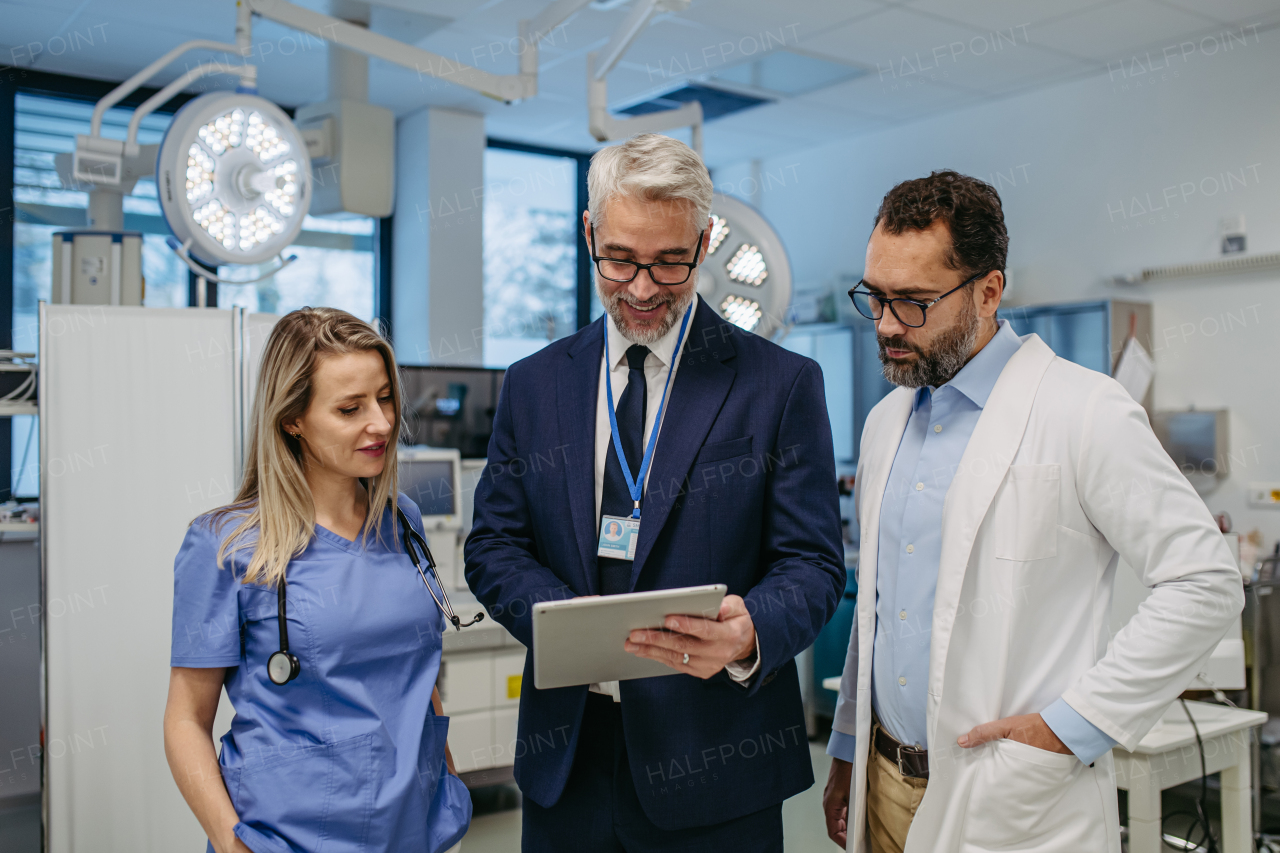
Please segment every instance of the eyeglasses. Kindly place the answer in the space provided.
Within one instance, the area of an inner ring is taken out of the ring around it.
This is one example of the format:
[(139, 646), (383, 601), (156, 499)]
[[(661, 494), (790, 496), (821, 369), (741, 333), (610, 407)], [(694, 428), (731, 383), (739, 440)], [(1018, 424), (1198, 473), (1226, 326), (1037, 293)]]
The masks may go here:
[(928, 302), (905, 298), (888, 298), (866, 290), (859, 290), (858, 287), (871, 287), (863, 279), (858, 284), (847, 292), (856, 310), (863, 316), (874, 321), (881, 320), (886, 305), (897, 320), (907, 327), (916, 328), (922, 327), (926, 321), (926, 309), (942, 299), (987, 275), (989, 271), (974, 276), (951, 290)]
[(634, 280), (641, 270), (648, 270), (650, 277), (655, 284), (671, 286), (685, 283), (697, 266), (705, 232), (700, 232), (697, 241), (694, 260), (690, 263), (684, 262), (674, 263), (670, 262), (645, 264), (625, 260), (595, 256), (593, 227), (589, 227), (591, 246), (591, 256), (601, 277), (613, 282), (626, 283)]

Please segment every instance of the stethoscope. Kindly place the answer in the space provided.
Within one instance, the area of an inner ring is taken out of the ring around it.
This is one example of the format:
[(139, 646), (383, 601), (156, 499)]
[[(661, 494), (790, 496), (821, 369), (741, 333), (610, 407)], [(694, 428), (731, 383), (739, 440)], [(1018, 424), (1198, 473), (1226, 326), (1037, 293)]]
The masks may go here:
[[(414, 566), (439, 609), (457, 630), (476, 624), (484, 618), (483, 610), (465, 624), (455, 613), (439, 577), (435, 561), (425, 538), (413, 528), (403, 510), (397, 507), (397, 512), (403, 533), (406, 550)], [(268, 658), (268, 676), (275, 685), (285, 685), (299, 676), (301, 669), (300, 660), (289, 651), (286, 618), (286, 580), (282, 577), (278, 584), (278, 615), (280, 648)], [(441, 594), (440, 599), (426, 577), (415, 549), (415, 544), (424, 556)]]

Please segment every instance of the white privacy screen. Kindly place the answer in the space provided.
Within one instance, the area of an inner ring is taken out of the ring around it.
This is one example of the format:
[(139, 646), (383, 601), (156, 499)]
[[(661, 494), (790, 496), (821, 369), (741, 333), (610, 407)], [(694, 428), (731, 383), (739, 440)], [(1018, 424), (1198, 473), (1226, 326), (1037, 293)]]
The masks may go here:
[[(227, 310), (44, 305), (41, 313), (40, 436), (47, 681), (45, 771), (47, 849), (53, 853), (172, 853), (205, 849), (204, 834), (174, 785), (163, 751), (162, 722), (169, 676), (174, 559), (192, 517), (230, 500), (237, 477), (232, 464), (239, 406), (234, 404), (244, 382), (242, 316)], [(229, 727), (230, 712), (224, 694), (214, 732), (217, 738)]]

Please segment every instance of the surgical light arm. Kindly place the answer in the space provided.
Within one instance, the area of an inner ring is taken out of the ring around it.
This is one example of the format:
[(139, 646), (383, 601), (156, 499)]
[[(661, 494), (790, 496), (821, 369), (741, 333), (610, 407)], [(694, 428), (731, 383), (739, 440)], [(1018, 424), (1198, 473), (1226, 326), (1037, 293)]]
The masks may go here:
[(554, 29), (587, 4), (590, 0), (557, 0), (532, 21), (522, 21), (520, 25), (521, 52), (519, 73), (511, 75), (497, 75), (370, 31), (363, 27), (280, 0), (242, 0), (245, 7), (253, 14), (310, 34), (339, 46), (415, 70), (420, 74), (452, 82), (494, 99), (509, 103), (537, 95), (538, 45)]
[(643, 32), (654, 15), (660, 12), (679, 12), (687, 8), (691, 0), (637, 0), (623, 23), (614, 34), (602, 52), (588, 54), (588, 87), (589, 131), (596, 140), (603, 142), (645, 132), (657, 132), (687, 126), (692, 128), (693, 149), (701, 155), (703, 114), (700, 102), (692, 102), (676, 109), (650, 113), (624, 119), (616, 118), (608, 112), (606, 78), (637, 37)]

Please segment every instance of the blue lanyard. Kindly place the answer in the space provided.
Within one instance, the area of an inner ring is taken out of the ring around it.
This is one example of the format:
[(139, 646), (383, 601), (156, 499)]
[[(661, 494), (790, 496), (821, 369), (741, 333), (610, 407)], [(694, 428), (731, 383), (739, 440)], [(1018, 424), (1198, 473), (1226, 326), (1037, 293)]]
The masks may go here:
[(649, 441), (644, 453), (638, 477), (633, 480), (621, 442), (617, 423), (611, 379), (612, 363), (609, 356), (608, 337), (608, 330), (605, 328), (605, 352), (606, 382), (608, 397), (608, 411), (613, 442), (629, 492), (633, 500), (633, 519), (640, 519), (640, 502), (645, 478), (651, 462), (662, 420), (662, 415), (674, 368), (675, 360), (678, 356), (693, 305), (691, 304), (683, 317), (679, 334), (671, 358), (671, 362)]

